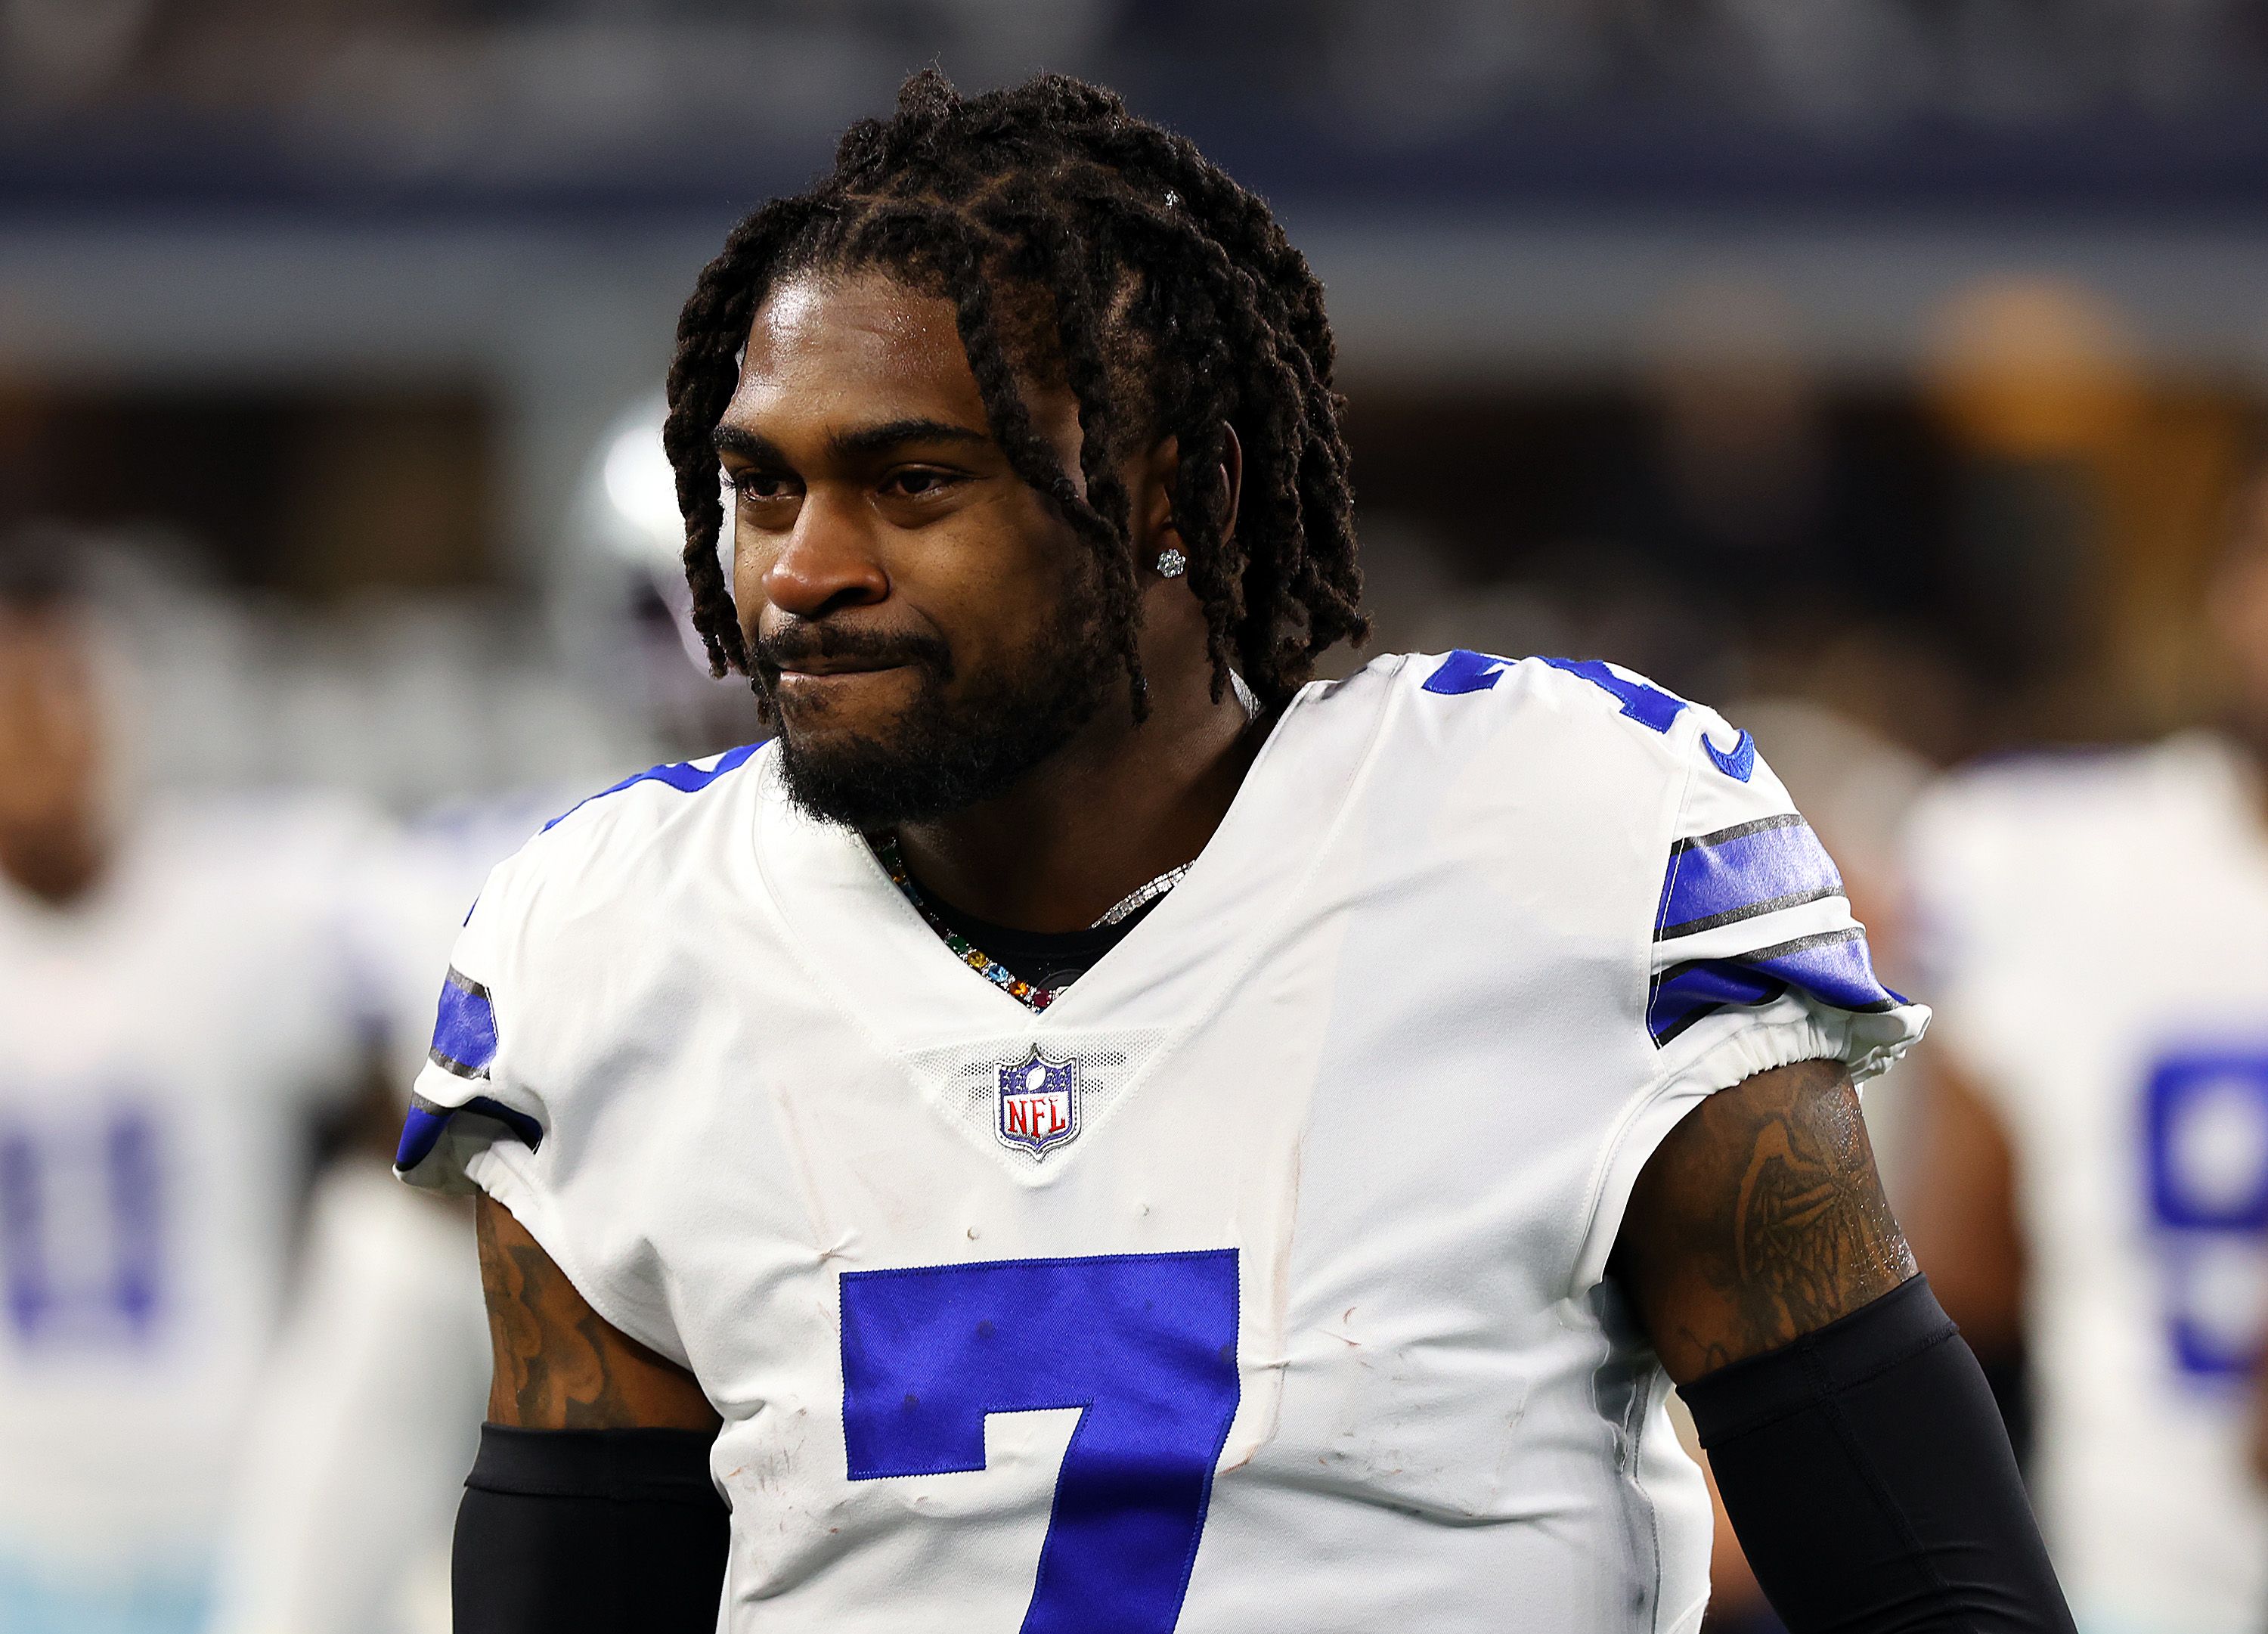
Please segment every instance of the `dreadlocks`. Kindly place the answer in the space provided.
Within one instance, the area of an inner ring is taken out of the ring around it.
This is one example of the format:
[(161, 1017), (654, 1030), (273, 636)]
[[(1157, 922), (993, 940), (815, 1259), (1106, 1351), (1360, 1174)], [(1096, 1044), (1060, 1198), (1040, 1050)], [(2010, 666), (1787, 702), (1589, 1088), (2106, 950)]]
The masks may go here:
[[(767, 203), (736, 226), (684, 305), (669, 373), (665, 445), (674, 471), (696, 624), (717, 675), (751, 666), (718, 550), (724, 514), (713, 434), (737, 385), (740, 353), (756, 310), (777, 279), (810, 268), (882, 267), (948, 300), (995, 438), (1020, 478), (1047, 497), (1094, 554), (1105, 618), (1142, 717), (1145, 695), (1137, 649), (1137, 578), (1127, 496), (1113, 461), (1139, 437), (1178, 439), (1174, 518), (1208, 623), (1216, 702), (1235, 670), (1266, 703), (1280, 703), (1309, 677), (1315, 657), (1341, 640), (1364, 638), (1346, 446), (1321, 286), (1266, 208), (1180, 136), (1131, 115), (1116, 94), (1059, 75), (965, 99), (933, 69), (906, 81), (893, 119), (857, 123), (842, 138), (834, 172), (809, 193)], [(1079, 405), (1084, 496), (1034, 430), (1017, 382), (1024, 372), (1069, 386)], [(1242, 445), (1248, 476), (1233, 530), (1220, 474), (1229, 427)]]

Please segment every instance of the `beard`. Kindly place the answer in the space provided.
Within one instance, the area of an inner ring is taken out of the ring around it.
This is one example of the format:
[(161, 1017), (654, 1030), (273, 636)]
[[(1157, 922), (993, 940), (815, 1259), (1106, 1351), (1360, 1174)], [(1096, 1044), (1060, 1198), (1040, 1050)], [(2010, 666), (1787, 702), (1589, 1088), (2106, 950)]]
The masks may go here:
[[(1116, 644), (1102, 638), (1099, 612), (1091, 595), (1077, 595), (1017, 653), (987, 674), (970, 676), (957, 697), (947, 689), (955, 673), (950, 651), (939, 637), (834, 630), (806, 623), (792, 625), (756, 643), (755, 674), (780, 724), (779, 765), (786, 791), (796, 806), (812, 817), (870, 832), (948, 816), (1002, 795), (1084, 727), (1106, 700), (1117, 671)], [(777, 680), (782, 665), (815, 654), (906, 664), (921, 683), (913, 699), (881, 732), (799, 740), (777, 698)]]

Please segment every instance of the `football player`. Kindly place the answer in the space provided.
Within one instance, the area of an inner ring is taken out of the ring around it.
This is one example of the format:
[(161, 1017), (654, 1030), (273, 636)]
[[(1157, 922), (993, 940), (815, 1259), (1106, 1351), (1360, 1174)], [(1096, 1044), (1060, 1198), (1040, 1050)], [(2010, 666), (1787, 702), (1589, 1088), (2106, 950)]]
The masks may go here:
[(908, 82), (895, 117), (854, 126), (819, 187), (755, 211), (703, 274), (681, 318), (667, 421), (698, 623), (716, 665), (747, 671), (779, 727), (775, 743), (637, 777), (570, 813), (494, 873), (462, 933), (398, 1164), (414, 1182), (475, 1189), (497, 1372), (457, 1537), (456, 1614), (466, 1630), (1691, 1630), (1705, 1601), (1708, 1505), (1662, 1406), (1680, 1381), (1762, 1579), (1793, 1628), (2059, 1630), (2069, 1625), (1982, 1379), (1915, 1268), (1879, 1190), (1852, 1089), (1918, 1037), (1926, 1015), (1877, 983), (1832, 866), (1743, 732), (1607, 663), (1452, 654), (1381, 659), (1340, 684), (1306, 684), (1317, 654), (1362, 632), (1346, 460), (1321, 289), (1260, 200), (1109, 93), (1058, 77), (964, 100), (932, 72)]
[(365, 1078), (357, 981), (335, 908), (369, 837), (357, 813), (313, 800), (168, 797), (132, 790), (123, 709), (113, 707), (94, 613), (50, 541), (0, 552), (0, 1625), (16, 1634), (176, 1634), (201, 1627), (217, 1533), (279, 1303), (313, 1122)]
[[(425, 1634), (448, 1626), (447, 1582), (450, 1529), (458, 1485), (477, 1436), (490, 1362), (469, 1208), (392, 1184), (378, 1155), (359, 1152), (332, 1166), (313, 1196), (296, 1297), (246, 1450), (239, 1496), (223, 1552), (210, 1634)], [(484, 874), (562, 808), (556, 799), (519, 795), (457, 802), (409, 824), (351, 882), (358, 957), (397, 1085), (406, 1086), (423, 1057), (431, 1013), (431, 980)]]
[(2035, 1486), (2049, 1541), (2082, 1627), (2135, 1634), (2255, 1634), (2268, 1614), (2268, 1503), (2249, 1460), (2250, 1381), (2268, 1323), (2268, 480), (2246, 495), (2236, 534), (2211, 579), (2209, 630), (2225, 658), (2232, 704), (2217, 730), (2189, 730), (2142, 749), (2004, 761), (1949, 778), (1917, 815), (1911, 850), (1918, 924), (1945, 1025), (1933, 1049), (1915, 1232), (1964, 1326), (2024, 1341), (2036, 1403)]

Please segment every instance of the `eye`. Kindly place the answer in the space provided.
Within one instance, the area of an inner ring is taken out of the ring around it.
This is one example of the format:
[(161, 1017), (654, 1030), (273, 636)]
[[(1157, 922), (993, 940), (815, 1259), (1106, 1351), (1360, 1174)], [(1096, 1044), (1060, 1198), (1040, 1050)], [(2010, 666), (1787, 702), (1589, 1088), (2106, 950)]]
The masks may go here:
[(744, 502), (761, 503), (789, 497), (792, 490), (792, 480), (777, 473), (751, 468), (733, 473), (730, 477), (730, 484), (737, 498)]
[(913, 467), (893, 471), (883, 480), (882, 491), (889, 497), (912, 498), (930, 498), (943, 495), (961, 481), (957, 473), (933, 467)]

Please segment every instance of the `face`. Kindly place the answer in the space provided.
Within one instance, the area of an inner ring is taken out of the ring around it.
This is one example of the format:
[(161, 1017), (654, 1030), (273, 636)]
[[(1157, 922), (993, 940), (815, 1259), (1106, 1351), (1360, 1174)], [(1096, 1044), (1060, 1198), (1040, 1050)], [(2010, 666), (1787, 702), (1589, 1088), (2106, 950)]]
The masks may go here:
[[(871, 829), (947, 815), (1003, 792), (1069, 741), (1123, 683), (1115, 654), (1101, 634), (1090, 548), (1014, 471), (991, 437), (981, 395), (956, 332), (952, 305), (879, 274), (804, 275), (777, 283), (754, 318), (739, 385), (717, 431), (732, 492), (734, 592), (759, 681), (776, 709), (790, 791), (814, 814)], [(1080, 438), (1076, 401), (1069, 391), (1026, 388), (1035, 429), (1076, 483)]]
[(2240, 496), (2231, 541), (2211, 578), (2206, 603), (2208, 621), (2233, 684), (2235, 725), (2255, 743), (2268, 744), (2268, 480), (2256, 481)]
[(48, 895), (67, 894), (81, 863), (95, 848), (101, 805), (102, 740), (93, 658), (85, 630), (76, 618), (62, 611), (0, 609), (0, 866), (33, 891)]

